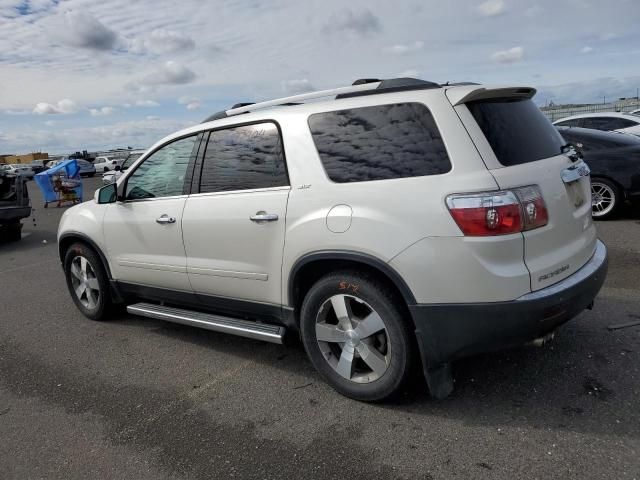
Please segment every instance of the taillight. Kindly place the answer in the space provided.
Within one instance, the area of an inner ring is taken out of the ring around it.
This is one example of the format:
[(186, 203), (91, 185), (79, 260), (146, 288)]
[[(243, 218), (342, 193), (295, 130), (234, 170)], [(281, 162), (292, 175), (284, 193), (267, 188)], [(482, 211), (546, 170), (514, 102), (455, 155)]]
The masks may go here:
[(464, 234), (468, 236), (486, 236), (511, 234), (540, 227), (546, 225), (548, 221), (548, 213), (539, 186), (527, 186), (514, 189), (499, 191), (449, 195), (446, 200), (447, 205), (452, 216)]

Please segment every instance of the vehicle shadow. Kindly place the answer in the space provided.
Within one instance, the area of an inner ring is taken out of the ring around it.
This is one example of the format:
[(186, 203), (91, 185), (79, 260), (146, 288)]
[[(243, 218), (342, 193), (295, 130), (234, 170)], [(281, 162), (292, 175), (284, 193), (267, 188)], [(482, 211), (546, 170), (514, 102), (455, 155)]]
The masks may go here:
[[(637, 365), (640, 352), (640, 336), (627, 341), (624, 332), (603, 333), (606, 329), (593, 312), (585, 312), (577, 319), (562, 328), (558, 339), (546, 348), (525, 347), (463, 359), (454, 363), (455, 389), (449, 398), (439, 401), (431, 398), (421, 373), (416, 372), (409, 386), (393, 400), (374, 404), (361, 404), (363, 409), (384, 409), (425, 417), (425, 422), (432, 416), (454, 418), (471, 425), (492, 426), (498, 428), (524, 426), (542, 429), (565, 430), (602, 435), (614, 434), (640, 438), (640, 415), (622, 418), (621, 412), (629, 412), (628, 405), (637, 404), (636, 395), (640, 388), (640, 377), (626, 374), (625, 365)], [(303, 376), (336, 396), (312, 367), (300, 342), (295, 340), (285, 347), (201, 330), (185, 326), (125, 317), (119, 321), (132, 326), (145, 324), (154, 333), (264, 364), (287, 373)]]

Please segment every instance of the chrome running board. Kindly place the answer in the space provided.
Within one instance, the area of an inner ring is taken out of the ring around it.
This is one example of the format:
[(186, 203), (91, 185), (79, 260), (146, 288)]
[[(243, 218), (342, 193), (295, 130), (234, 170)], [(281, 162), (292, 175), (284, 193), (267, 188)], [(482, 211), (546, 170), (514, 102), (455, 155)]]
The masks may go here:
[(282, 326), (273, 325), (244, 320), (176, 308), (147, 303), (139, 303), (127, 306), (127, 312), (132, 314), (210, 330), (273, 343), (282, 344), (286, 329)]

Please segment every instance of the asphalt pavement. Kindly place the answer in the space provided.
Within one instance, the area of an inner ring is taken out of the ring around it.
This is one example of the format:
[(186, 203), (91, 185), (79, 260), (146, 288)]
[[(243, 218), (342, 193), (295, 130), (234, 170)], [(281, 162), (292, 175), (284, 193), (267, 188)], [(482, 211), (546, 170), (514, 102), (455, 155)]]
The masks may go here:
[[(87, 320), (77, 311), (68, 294), (57, 253), (56, 228), (64, 208), (43, 208), (38, 188), (29, 183), (34, 209), (19, 243), (0, 243), (0, 479), (109, 479), (113, 478), (162, 479), (238, 478), (245, 479), (383, 479), (387, 478), (454, 479), (485, 478), (640, 479), (640, 326), (609, 330), (608, 326), (640, 320), (640, 209), (627, 208), (617, 219), (596, 224), (610, 252), (610, 273), (594, 307), (561, 328), (553, 343), (542, 348), (528, 347), (470, 358), (455, 363), (455, 392), (444, 401), (432, 400), (419, 376), (394, 403), (365, 404), (342, 397), (325, 384), (311, 366), (301, 345), (279, 346), (123, 314), (106, 323)], [(85, 197), (90, 198), (100, 179), (85, 180)]]

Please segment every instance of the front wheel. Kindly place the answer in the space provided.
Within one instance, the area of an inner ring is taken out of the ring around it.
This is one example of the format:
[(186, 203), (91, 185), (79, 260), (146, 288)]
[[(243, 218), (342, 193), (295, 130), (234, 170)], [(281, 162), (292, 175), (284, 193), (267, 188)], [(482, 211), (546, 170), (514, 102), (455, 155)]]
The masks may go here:
[(105, 318), (111, 305), (111, 301), (108, 278), (101, 261), (96, 252), (84, 244), (75, 242), (67, 251), (64, 260), (64, 269), (67, 285), (72, 298), (78, 309), (87, 317), (93, 320), (101, 320)]
[(621, 202), (621, 196), (619, 188), (612, 181), (602, 178), (592, 178), (591, 183), (592, 205), (592, 216), (597, 219), (603, 219), (612, 217)]
[(320, 279), (309, 291), (304, 300), (301, 311), (301, 329), (304, 346), (314, 366), (332, 387), (345, 396), (364, 401), (379, 401), (391, 396), (399, 390), (409, 375), (413, 356), (413, 347), (400, 299), (389, 293), (389, 289), (372, 277), (351, 271), (330, 274)]

